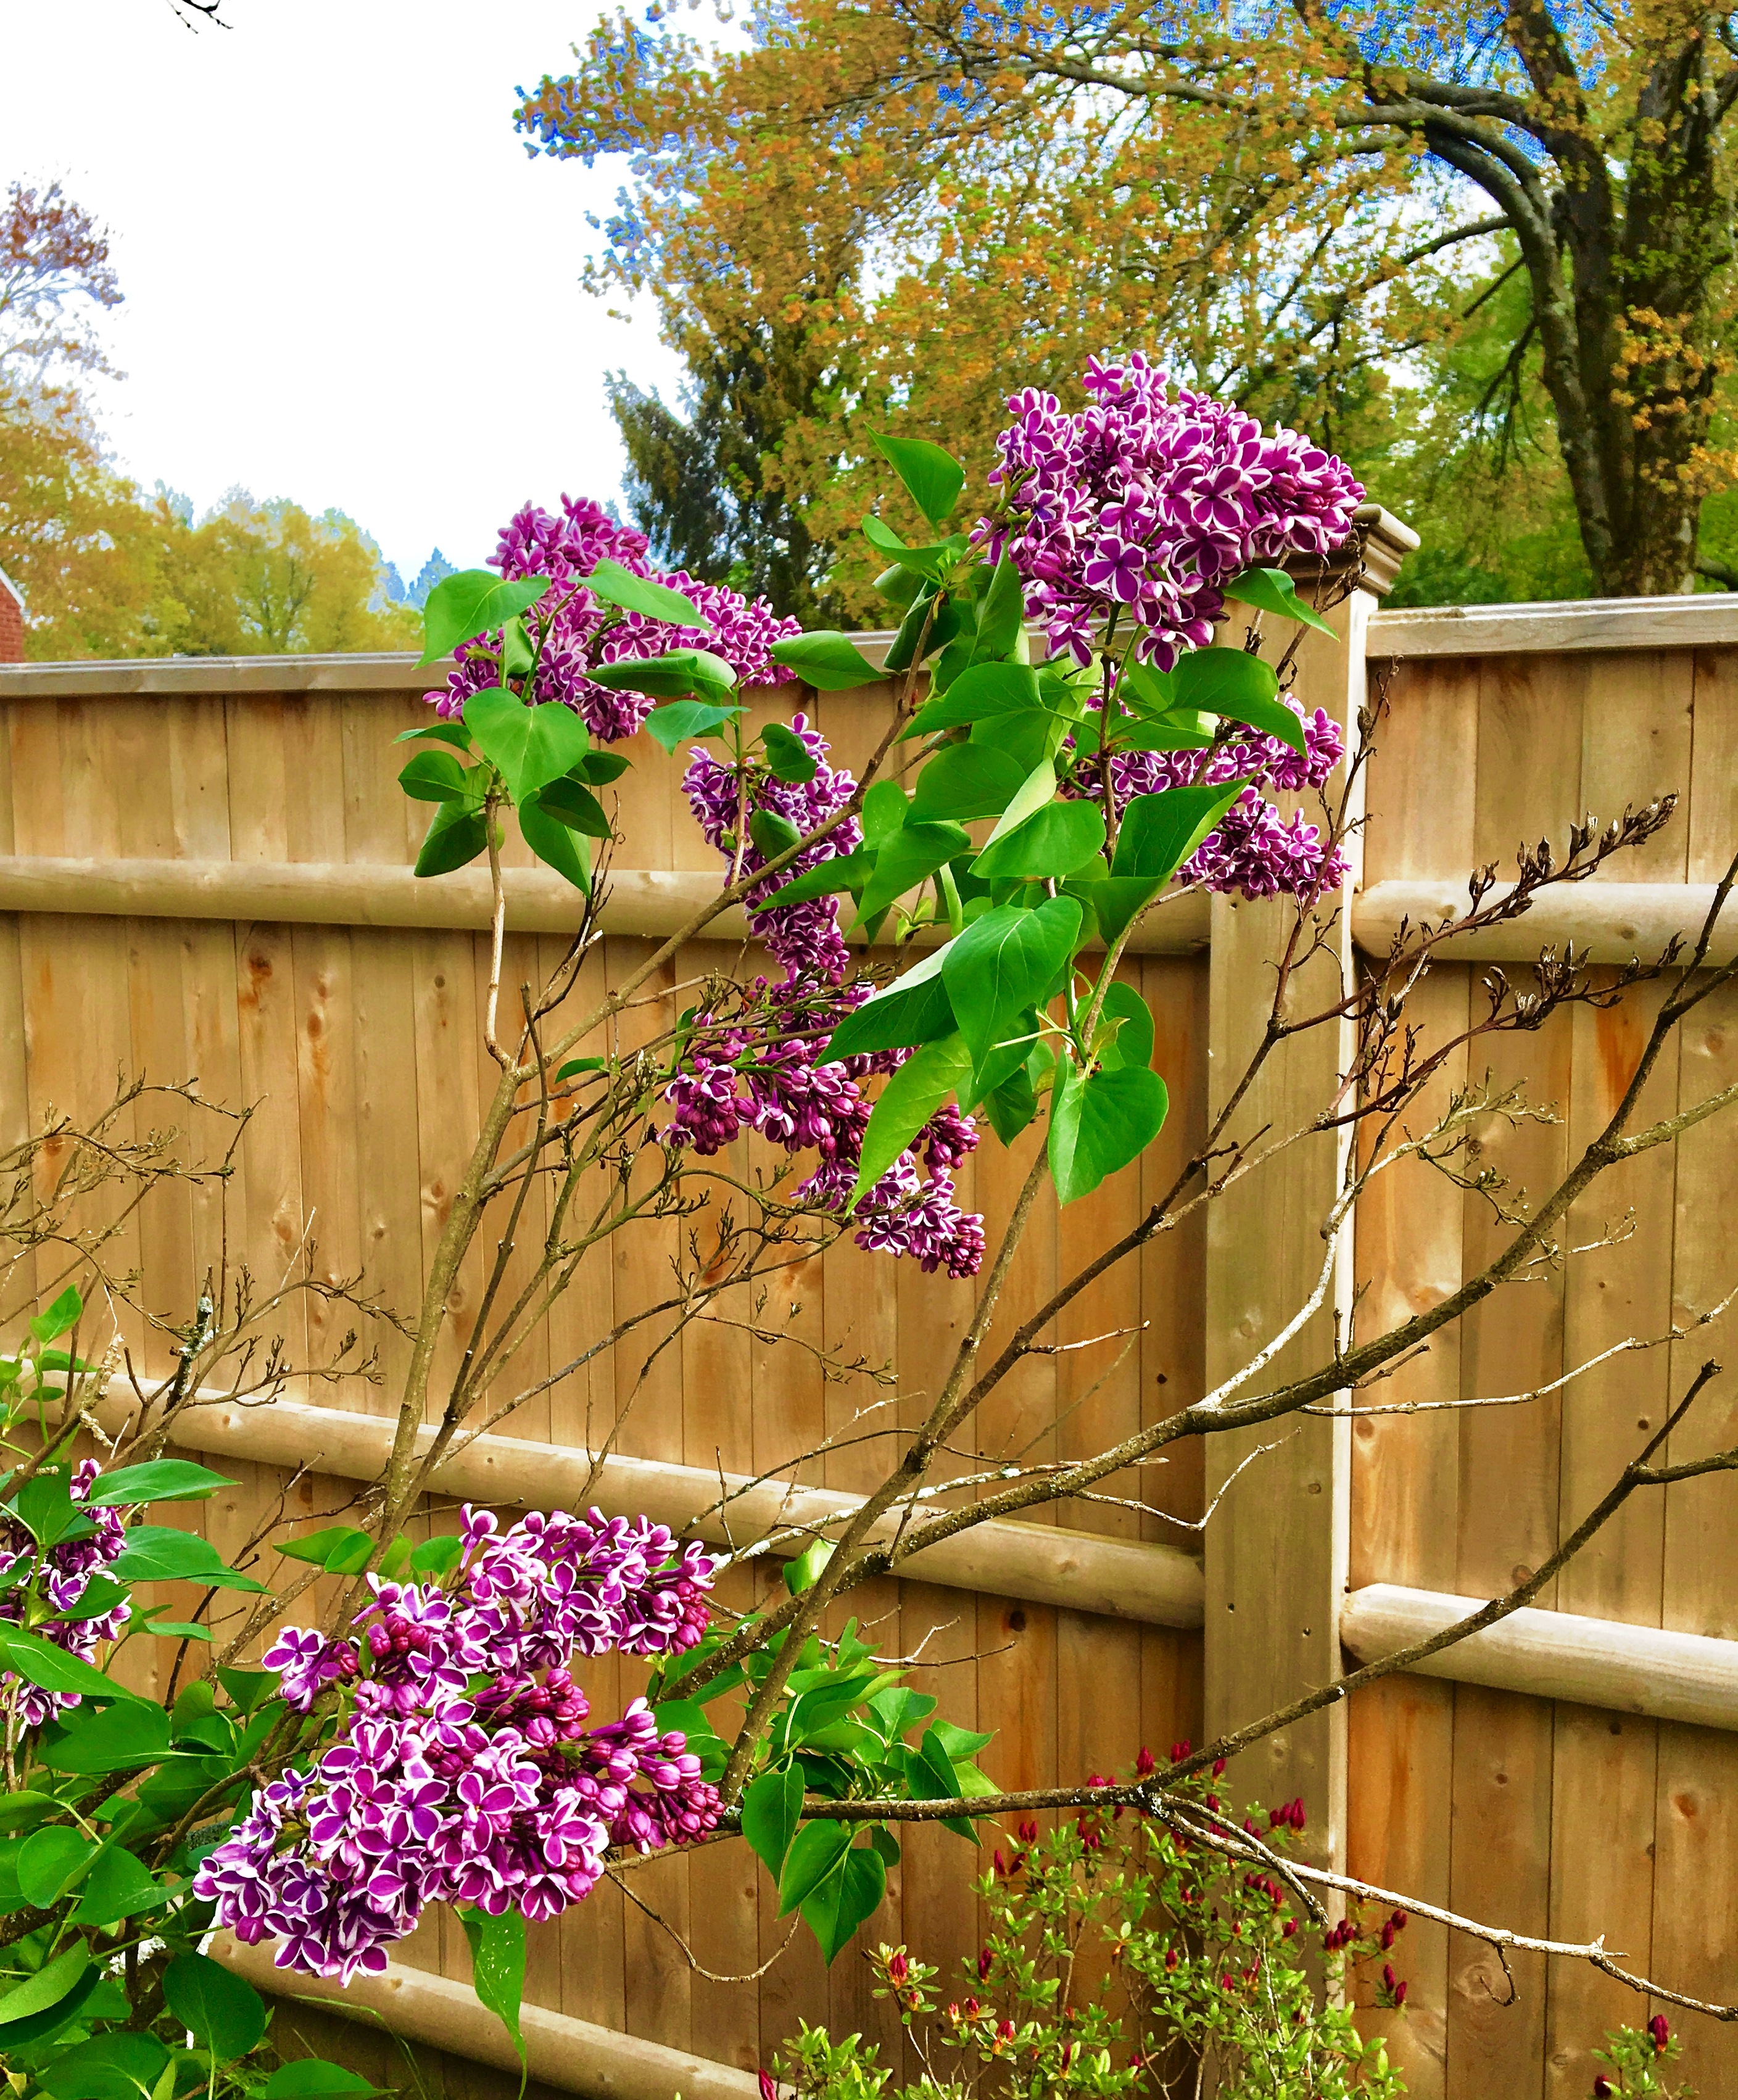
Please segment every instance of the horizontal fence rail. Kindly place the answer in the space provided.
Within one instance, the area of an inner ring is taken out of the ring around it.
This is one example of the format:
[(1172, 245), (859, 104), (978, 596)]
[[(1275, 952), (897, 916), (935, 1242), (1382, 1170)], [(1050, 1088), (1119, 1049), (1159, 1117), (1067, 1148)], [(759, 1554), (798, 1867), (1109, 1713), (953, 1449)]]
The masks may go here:
[[(771, 1552), (791, 1558), (856, 1515), (863, 1498), (825, 1488), (481, 1433), (439, 1463), (429, 1490), (496, 1505), (548, 1510), (596, 1505), (610, 1515), (639, 1515), (735, 1550), (770, 1538)], [(1127, 1542), (1050, 1525), (990, 1520), (898, 1561), (901, 1577), (1152, 1624), (1194, 1629), (1203, 1622), (1203, 1582), (1199, 1559), (1164, 1544)], [(210, 1454), (368, 1481), (381, 1476), (396, 1426), (391, 1419), (280, 1399), (262, 1404), (217, 1402), (193, 1407), (178, 1426), (177, 1443)], [(897, 1508), (867, 1535), (876, 1543), (893, 1540), (905, 1519)], [(435, 1432), (421, 1432), (425, 1452)]]
[[(1738, 1641), (1631, 1625), (1564, 1612), (1525, 1608), (1416, 1665), (1416, 1674), (1718, 1729), (1738, 1730)], [(1487, 1601), (1390, 1585), (1371, 1585), (1352, 1593), (1341, 1615), (1341, 1639), (1348, 1652), (1361, 1663), (1375, 1661), (1443, 1631), (1469, 1617)]]

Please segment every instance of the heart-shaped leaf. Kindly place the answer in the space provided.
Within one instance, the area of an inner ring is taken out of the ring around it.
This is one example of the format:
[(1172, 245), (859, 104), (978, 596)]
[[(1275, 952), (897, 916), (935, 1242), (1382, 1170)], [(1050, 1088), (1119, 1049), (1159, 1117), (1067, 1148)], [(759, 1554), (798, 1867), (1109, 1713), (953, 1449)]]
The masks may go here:
[(999, 816), (1022, 787), (1028, 773), (1012, 756), (990, 743), (969, 743), (944, 748), (929, 762), (920, 776), (911, 809), (912, 818), (920, 821), (939, 818), (963, 822), (986, 816)]
[(873, 1187), (946, 1100), (968, 1087), (974, 1057), (964, 1035), (955, 1034), (929, 1043), (890, 1077), (874, 1106), (864, 1132), (853, 1204)]
[(695, 738), (708, 735), (742, 711), (738, 704), (726, 705), (698, 699), (681, 699), (658, 708), (647, 717), (644, 726), (648, 734), (668, 752), (673, 753), (677, 744)]
[(1255, 567), (1243, 572), (1221, 587), (1224, 598), (1286, 619), (1299, 621), (1330, 636), (1335, 632), (1330, 624), (1300, 600), (1292, 578), (1284, 571)]
[(836, 1868), (850, 1846), (852, 1833), (849, 1824), (818, 1820), (801, 1824), (786, 1852), (779, 1885), (781, 1917), (798, 1908)]
[(541, 793), (527, 798), (517, 810), (522, 836), (536, 857), (563, 876), (581, 893), (589, 893), (590, 879), (587, 852), (577, 832), (546, 813)]
[(1123, 813), (1111, 868), (1112, 878), (1140, 877), (1156, 885), (1167, 880), (1194, 853), (1250, 783), (1240, 779), (1228, 783), (1194, 784), (1132, 798)]
[(981, 1065), (995, 1043), (1013, 1031), (1019, 1016), (1047, 996), (1079, 942), (1083, 914), (1079, 900), (1065, 896), (1047, 899), (1034, 909), (1012, 904), (995, 907), (973, 920), (949, 946), (943, 974), (949, 996), (974, 1061)]
[(794, 1764), (783, 1771), (765, 1771), (757, 1777), (743, 1794), (742, 1833), (776, 1882), (801, 1820), (805, 1790), (803, 1773)]
[(1284, 741), (1301, 752), (1307, 748), (1300, 716), (1278, 699), (1278, 681), (1271, 666), (1259, 657), (1225, 646), (1194, 651), (1180, 660), (1171, 675), (1178, 709), (1196, 710), (1229, 718)]
[(1167, 1112), (1168, 1094), (1162, 1079), (1149, 1069), (1126, 1067), (1098, 1071), (1087, 1078), (1061, 1052), (1051, 1113), (1048, 1156), (1061, 1204), (1065, 1206), (1092, 1193), (1108, 1177), (1134, 1161), (1158, 1134)]
[(884, 675), (844, 633), (829, 630), (818, 630), (783, 638), (774, 643), (770, 652), (774, 660), (818, 690), (849, 690), (876, 683)]
[(451, 655), (458, 646), (502, 624), (536, 602), (549, 586), (549, 578), (540, 576), (509, 582), (485, 568), (457, 572), (442, 580), (431, 591), (424, 608), (425, 648), (418, 663), (425, 665)]
[(415, 863), (414, 874), (421, 878), (450, 872), (471, 862), (487, 849), (486, 819), (481, 811), (467, 805), (446, 804), (438, 809)]
[(871, 1842), (849, 1849), (839, 1869), (814, 1891), (801, 1907), (803, 1917), (819, 1943), (826, 1961), (831, 1965), (860, 1926), (877, 1909), (885, 1893), (886, 1867), (880, 1852)]
[(1039, 674), (1030, 666), (1008, 662), (986, 662), (966, 668), (940, 697), (931, 699), (919, 709), (903, 735), (906, 738), (985, 721), (1001, 715), (1047, 711)]
[(491, 687), (472, 695), (465, 703), (465, 720), (481, 752), (498, 768), (516, 806), (567, 772), (588, 753), (590, 740), (582, 720), (567, 706), (554, 702), (530, 706), (501, 687)]
[(973, 873), (985, 880), (1041, 879), (1064, 880), (1092, 861), (1104, 847), (1105, 834), (1103, 814), (1096, 803), (1084, 801), (1056, 801), (1043, 807), (1015, 828), (996, 838), (973, 861)]
[(29, 1903), (38, 1908), (46, 1909), (82, 1877), (99, 1849), (98, 1841), (69, 1826), (57, 1824), (37, 1829), (24, 1840), (18, 1856), (16, 1868), (20, 1890)]
[(598, 597), (620, 608), (682, 627), (706, 629), (707, 622), (692, 601), (675, 589), (633, 573), (611, 558), (602, 558), (584, 580), (589, 589)]
[(949, 944), (937, 949), (850, 1014), (835, 1030), (824, 1055), (829, 1061), (884, 1049), (915, 1046), (954, 1032), (958, 1026), (942, 977)]
[(426, 751), (418, 753), (401, 770), (398, 779), (405, 793), (414, 799), (439, 803), (465, 802), (473, 799), (468, 770), (448, 752)]
[(233, 2061), (248, 2054), (264, 2036), (267, 2014), (262, 1997), (249, 1984), (206, 1956), (189, 1952), (178, 1956), (164, 1971), (162, 1989), (168, 2010), (218, 2062)]
[(196, 1463), (180, 1460), (157, 1460), (123, 1468), (100, 1476), (85, 1499), (89, 1507), (130, 1506), (164, 1500), (187, 1500), (208, 1497), (221, 1488), (237, 1485), (234, 1480)]
[(929, 522), (937, 527), (942, 527), (956, 504), (965, 483), (965, 470), (945, 448), (929, 440), (903, 439), (871, 431), (871, 442), (893, 467), (902, 483)]

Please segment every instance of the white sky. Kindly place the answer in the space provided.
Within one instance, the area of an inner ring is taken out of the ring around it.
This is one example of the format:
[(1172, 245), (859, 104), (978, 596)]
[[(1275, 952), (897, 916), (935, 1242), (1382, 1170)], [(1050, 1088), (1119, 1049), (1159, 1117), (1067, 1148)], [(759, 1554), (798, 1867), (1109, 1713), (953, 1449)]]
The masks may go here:
[(493, 547), (495, 529), (526, 497), (618, 494), (622, 454), (604, 401), (602, 376), (616, 366), (673, 395), (678, 361), (659, 345), (650, 309), (621, 324), (578, 287), (582, 257), (598, 240), (584, 214), (607, 212), (621, 180), (620, 166), (529, 158), (511, 124), (514, 87), (560, 70), (599, 11), (599, 0), (227, 0), (233, 28), (189, 33), (161, 0), (0, 0), (0, 182), (55, 177), (108, 227), (126, 301), (104, 324), (111, 356), (128, 377), (97, 397), (117, 463), (148, 488), (160, 477), (206, 509), (232, 484), (353, 515), (410, 580), (434, 544), (460, 567), (479, 563)]

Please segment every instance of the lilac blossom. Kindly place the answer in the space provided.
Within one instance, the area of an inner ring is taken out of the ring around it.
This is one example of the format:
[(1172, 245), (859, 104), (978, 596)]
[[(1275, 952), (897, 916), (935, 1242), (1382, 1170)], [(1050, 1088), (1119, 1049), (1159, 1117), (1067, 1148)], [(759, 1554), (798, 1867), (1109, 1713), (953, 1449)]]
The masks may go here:
[(701, 1837), (717, 1824), (719, 1800), (680, 1732), (660, 1732), (646, 1701), (637, 1698), (619, 1720), (594, 1727), (570, 1665), (576, 1654), (676, 1655), (701, 1639), (715, 1562), (649, 1520), (535, 1513), (504, 1533), (487, 1511), (461, 1511), (460, 1568), (452, 1589), (369, 1577), (372, 1599), (356, 1620), (357, 1637), (335, 1640), (309, 1629), (286, 1630), (266, 1655), (287, 1705), (305, 1714), (337, 1683), (340, 1731), (307, 1771), (289, 1770), (255, 1796), (247, 1815), (201, 1866), (194, 1890), (245, 1943), (278, 1939), (277, 1965), (342, 1979), (386, 1966), (387, 1947), (412, 1930), (428, 1902), (469, 1902), (496, 1915), (512, 1907), (533, 1920), (555, 1917), (594, 1886), (612, 1845), (648, 1851)]
[[(82, 1602), (90, 1582), (117, 1558), (125, 1546), (125, 1520), (121, 1511), (108, 1507), (84, 1507), (100, 1472), (99, 1462), (88, 1458), (76, 1464), (68, 1482), (68, 1495), (95, 1529), (42, 1551), (22, 1524), (0, 1520), (0, 1579), (10, 1574), (21, 1560), (39, 1564), (42, 1594), (56, 1613), (72, 1610)], [(46, 1619), (32, 1630), (81, 1661), (93, 1663), (99, 1643), (117, 1639), (132, 1614), (130, 1604), (124, 1597), (102, 1616), (78, 1620)], [(23, 1728), (39, 1728), (60, 1712), (80, 1705), (79, 1694), (46, 1690), (0, 1670), (0, 1685), (18, 1685), (15, 1712)], [(24, 1620), (33, 1585), (27, 1578), (0, 1593), (0, 1621), (19, 1625)]]
[[(640, 660), (681, 649), (704, 649), (730, 663), (739, 685), (771, 686), (793, 676), (770, 656), (774, 642), (801, 631), (799, 621), (779, 619), (764, 600), (749, 600), (726, 587), (652, 567), (646, 535), (613, 518), (595, 501), (562, 496), (560, 516), (527, 505), (503, 527), (491, 562), (509, 581), (541, 574), (552, 579), (543, 603), (554, 615), (532, 686), (509, 682), (529, 702), (564, 704), (580, 713), (601, 742), (615, 742), (636, 732), (655, 704), (651, 695), (601, 686), (586, 674), (593, 665)], [(583, 583), (604, 558), (684, 593), (702, 616), (702, 626), (683, 627), (611, 606)], [(500, 683), (499, 632), (461, 646), (446, 689), (426, 695), (443, 716), (457, 717), (473, 692)]]
[(1051, 649), (1090, 662), (1095, 631), (1114, 619), (1134, 622), (1140, 658), (1169, 669), (1182, 649), (1207, 644), (1224, 606), (1223, 584), (1251, 565), (1278, 564), (1299, 554), (1324, 557), (1346, 541), (1362, 490), (1343, 462), (1290, 430), (1264, 434), (1259, 423), (1233, 406), (1169, 384), (1167, 375), (1137, 353), (1120, 364), (1092, 359), (1083, 382), (1089, 406), (1070, 415), (1053, 395), (1030, 388), (1008, 398), (1012, 421), (997, 439), (1001, 461), (989, 478), (1004, 492), (999, 513), (980, 522), (975, 536), (995, 556), (1008, 550), (1023, 580), (1027, 613), (1046, 625)]
[[(1260, 791), (1268, 786), (1293, 793), (1321, 788), (1343, 758), (1346, 742), (1339, 726), (1321, 708), (1308, 712), (1289, 695), (1284, 702), (1301, 721), (1304, 751), (1281, 739), (1246, 731), (1204, 750), (1111, 754), (1107, 766), (1119, 812), (1132, 797), (1192, 784), (1227, 783), (1242, 778), (1250, 783), (1192, 858), (1177, 872), (1176, 881), (1255, 899), (1281, 893), (1312, 899), (1338, 889), (1346, 878), (1346, 858), (1300, 811), (1286, 819)], [(1061, 791), (1066, 795), (1102, 799), (1103, 783), (1094, 768), (1086, 767)]]

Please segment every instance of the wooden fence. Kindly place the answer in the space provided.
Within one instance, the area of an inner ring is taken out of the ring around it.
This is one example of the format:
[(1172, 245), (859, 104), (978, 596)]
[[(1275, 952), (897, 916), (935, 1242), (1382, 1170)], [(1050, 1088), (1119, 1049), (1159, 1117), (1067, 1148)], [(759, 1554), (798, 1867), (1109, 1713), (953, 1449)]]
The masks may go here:
[[(479, 1032), (479, 891), (408, 877), (422, 814), (399, 795), (393, 733), (422, 717), (422, 677), (402, 658), (0, 668), (0, 1114), (10, 1137), (55, 1106), (89, 1114), (125, 1071), (199, 1080), (214, 1101), (258, 1103), (230, 1193), (230, 1230), (262, 1276), (280, 1270), (313, 1220), (320, 1264), (408, 1305), (466, 1150), (485, 1065)], [(1141, 1472), (1141, 1496), (1180, 1521), (1083, 1505), (853, 1599), (958, 1721), (996, 1732), (988, 1767), (1010, 1788), (1070, 1779), (1243, 1718), (1399, 1640), (1534, 1565), (1614, 1476), (1718, 1332), (1612, 1361), (1525, 1405), (1309, 1422), (1239, 1475), (1201, 1541), (1188, 1529), (1241, 1454), (1184, 1449)], [(1714, 1480), (1635, 1503), (1532, 1613), (1243, 1759), (1236, 1798), (1306, 1796), (1314, 1855), (1458, 1911), (1557, 1937), (1595, 1933), (1681, 1988), (1738, 1998), (1738, 1546), (1729, 1485)], [(1370, 782), (1361, 883), (1343, 935), (1379, 947), (1396, 917), (1461, 889), (1466, 870), (1579, 816), (1679, 791), (1678, 820), (1612, 882), (1587, 885), (1430, 985), (1432, 1017), (1465, 1012), (1479, 968), (1572, 935), (1612, 961), (1696, 912), (1738, 835), (1738, 600), (1386, 615), (1361, 591), (1303, 664), (1303, 691), (1343, 717), (1379, 668), (1392, 712)], [(745, 1847), (732, 1844), (639, 1871), (634, 1893), (687, 1937), (699, 1970), (655, 1921), (607, 1889), (532, 1939), (541, 2078), (571, 2091), (742, 2093), (800, 2016), (895, 2041), (854, 1957), (827, 1972), (805, 1939), (750, 1985), (784, 1937)], [(1067, 1456), (1173, 1411), (1290, 1317), (1321, 1255), (1315, 1229), (1335, 1159), (1330, 1140), (1253, 1200), (1167, 1239), (1072, 1308), (1059, 1341), (1144, 1323), (1126, 1356), (1067, 1351), (1029, 1362), (980, 1427), (989, 1448)], [(1633, 1232), (1486, 1308), (1383, 1389), (1396, 1401), (1527, 1392), (1626, 1337), (1661, 1335), (1738, 1285), (1722, 1227), (1734, 1140), (1718, 1123), (1605, 1184), (1574, 1238), (1593, 1242), (1633, 1208)], [(1581, 2094), (1602, 2027), (1650, 2010), (1605, 1979), (1518, 1959), (1513, 1992), (1478, 1946), (1414, 1923), (1396, 1960), (1412, 1986), (1405, 2018), (1379, 2015), (1418, 2095)], [(723, 1326), (692, 1330), (622, 1423), (613, 1503), (680, 1514), (715, 1472), (762, 1473), (845, 1428), (867, 1396), (824, 1379), (813, 1354)], [(1173, 1118), (1149, 1161), (1030, 1235), (1016, 1295), (1025, 1300), (1127, 1220), (1185, 1157), (1259, 1007), (1274, 915), (1215, 899), (1130, 964), (1157, 1016)], [(782, 1281), (768, 1306), (798, 1339), (894, 1364), (908, 1421), (969, 1308), (969, 1290), (846, 1247)], [(208, 1510), (214, 1537), (233, 1546), (298, 1458), (321, 1455), (299, 1507), (336, 1507), (367, 1472), (391, 1386), (388, 1384), (300, 1392), (272, 1415), (213, 1409), (200, 1436), (240, 1483)], [(1361, 1212), (1335, 1299), (1365, 1324), (1433, 1299), (1491, 1244), (1488, 1219), (1405, 1169)], [(1639, 1041), (1628, 1007), (1501, 1039), (1492, 1065), (1560, 1106), (1562, 1121), (1490, 1137), (1490, 1157), (1537, 1189), (1621, 1089)], [(714, 871), (655, 748), (623, 782), (624, 858), (599, 982), (638, 956)], [(514, 1419), (457, 1490), (551, 1502), (620, 1411), (645, 1356), (621, 1348)], [(979, 1942), (973, 1858), (947, 1833), (916, 1829), (869, 1932), (951, 1965)], [(656, 1289), (669, 1249), (649, 1232), (559, 1314), (546, 1367)], [(210, 1202), (182, 1195), (144, 1222), (135, 1257), (157, 1298), (181, 1304), (214, 1229)], [(448, 2023), (437, 1978), (465, 1974), (462, 1935), (435, 1921), (404, 1950), (401, 2023), (484, 2054)], [(1661, 1106), (1725, 1083), (1738, 1057), (1731, 1004), (1697, 1018), (1657, 1088)], [(564, 902), (536, 870), (512, 874), (511, 982), (560, 953)], [(814, 704), (845, 763), (867, 748), (883, 697), (873, 689)], [(1692, 2026), (1692, 2071), (1705, 2092), (1738, 2089), (1738, 2028)], [(996, 1218), (1023, 1162), (989, 1145), (967, 1167), (961, 1201)], [(1326, 1043), (1275, 1073), (1272, 1108), (1315, 1088), (1343, 1046)], [(800, 1476), (818, 1492), (862, 1488), (872, 1463), (846, 1448)], [(1738, 1407), (1717, 1388), (1694, 1443), (1738, 1440)], [(589, 1673), (600, 1707), (633, 1696), (635, 1672), (610, 1661)], [(295, 1323), (291, 1352), (317, 1359), (339, 1315)], [(670, 983), (735, 955), (723, 940), (683, 954)], [(435, 2058), (453, 2093), (496, 2075)], [(598, 2029), (658, 2045), (612, 2056)]]

